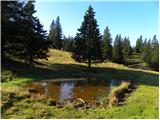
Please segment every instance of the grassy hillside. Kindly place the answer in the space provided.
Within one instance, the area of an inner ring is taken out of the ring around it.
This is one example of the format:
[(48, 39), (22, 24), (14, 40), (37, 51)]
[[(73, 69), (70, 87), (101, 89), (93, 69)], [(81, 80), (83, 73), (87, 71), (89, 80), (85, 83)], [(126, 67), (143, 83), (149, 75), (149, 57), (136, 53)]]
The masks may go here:
[[(113, 63), (110, 62), (93, 65), (92, 71), (88, 71), (86, 64), (76, 63), (71, 57), (71, 53), (68, 52), (55, 50), (51, 49), (49, 54), (50, 54), (48, 61), (44, 60), (37, 60), (37, 64), (30, 66), (32, 65), (25, 64), (22, 60), (21, 62), (14, 59), (9, 59), (5, 61), (2, 65), (2, 81), (1, 85), (2, 97), (2, 101), (1, 105), (2, 111), (2, 118), (158, 118), (158, 87), (159, 89), (158, 82), (159, 78), (158, 77), (158, 72), (153, 71), (149, 70), (136, 69), (135, 67), (131, 66), (126, 66)], [(82, 110), (77, 110), (66, 107), (62, 108), (56, 108), (47, 104), (45, 100), (31, 99), (26, 96), (24, 90), (23, 92), (23, 87), (26, 83), (36, 81), (58, 78), (74, 78), (77, 77), (94, 77), (104, 79), (118, 79), (133, 80), (137, 86), (136, 90), (132, 93), (122, 106), (114, 107), (110, 109), (99, 109), (101, 108)], [(11, 92), (17, 93), (13, 95)]]

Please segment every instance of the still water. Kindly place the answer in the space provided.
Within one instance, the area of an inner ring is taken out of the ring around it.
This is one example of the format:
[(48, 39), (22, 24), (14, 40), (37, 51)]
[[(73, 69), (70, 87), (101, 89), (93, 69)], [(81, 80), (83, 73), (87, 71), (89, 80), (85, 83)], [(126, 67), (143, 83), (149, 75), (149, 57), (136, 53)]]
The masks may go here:
[(60, 100), (76, 98), (80, 98), (86, 101), (89, 101), (101, 99), (103, 97), (108, 97), (109, 94), (114, 87), (119, 85), (122, 81), (118, 80), (104, 80), (93, 78), (82, 78), (76, 79), (78, 78), (72, 79), (74, 78), (70, 79), (66, 78), (68, 79), (57, 79), (47, 80), (39, 82), (36, 82), (28, 84), (25, 88), (30, 89), (34, 89), (35, 91), (30, 93), (33, 95), (37, 95), (38, 94), (46, 96), (48, 98), (50, 98), (56, 100)]

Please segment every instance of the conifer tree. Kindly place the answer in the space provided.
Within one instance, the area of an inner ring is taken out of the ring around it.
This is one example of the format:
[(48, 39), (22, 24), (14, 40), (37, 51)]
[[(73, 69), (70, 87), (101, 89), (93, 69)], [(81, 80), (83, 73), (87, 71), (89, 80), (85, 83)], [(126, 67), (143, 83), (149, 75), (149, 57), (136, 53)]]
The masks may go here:
[(151, 43), (150, 38), (147, 42), (147, 39), (145, 39), (143, 45), (142, 53), (142, 57), (143, 61), (147, 63), (149, 65), (151, 61)]
[(63, 45), (63, 50), (73, 52), (75, 45), (74, 46), (75, 43), (74, 38), (69, 36), (68, 38), (64, 36), (63, 40), (63, 44), (62, 47)]
[(131, 54), (132, 50), (129, 39), (129, 37), (127, 38), (125, 37), (123, 41), (123, 52), (125, 56), (129, 56)]
[(54, 20), (52, 22), (50, 28), (49, 36), (48, 36), (50, 41), (52, 42), (51, 46), (53, 47), (51, 48), (60, 49), (62, 48), (62, 30), (60, 22), (60, 20), (59, 15), (56, 19), (55, 23)]
[(123, 50), (122, 45), (122, 40), (121, 35), (117, 35), (114, 42), (113, 53), (113, 61), (117, 63), (123, 63), (124, 61), (123, 55), (122, 52), (122, 48)]
[(143, 40), (141, 35), (140, 38), (137, 39), (136, 44), (136, 45), (135, 49), (137, 53), (141, 53), (142, 52), (143, 44)]
[(2, 9), (1, 14), (2, 12), (1, 19), (1, 44), (2, 42), (1, 46), (2, 50), (1, 48), (1, 55), (3, 60), (5, 53), (5, 52), (10, 53), (10, 52), (12, 53), (16, 53), (15, 48), (18, 48), (13, 46), (15, 46), (15, 43), (19, 42), (19, 37), (18, 37), (20, 34), (21, 30), (20, 25), (19, 23), (22, 18), (21, 17), (22, 12), (21, 10), (23, 6), (24, 3), (23, 2), (15, 1), (1, 1), (1, 5)]
[(91, 63), (93, 63), (102, 62), (101, 47), (101, 40), (102, 36), (100, 34), (97, 23), (96, 19), (94, 18), (95, 14), (92, 7), (90, 5), (84, 17), (84, 21), (83, 21), (81, 26), (78, 30), (78, 33), (76, 34), (75, 41), (75, 48), (74, 53), (72, 57), (78, 62), (80, 62), (87, 63), (89, 68), (91, 67)]
[(106, 60), (112, 60), (112, 44), (111, 46), (112, 42), (111, 34), (110, 34), (108, 26), (107, 26), (105, 30), (104, 31), (103, 37), (102, 50), (103, 59)]
[(55, 23), (53, 19), (50, 27), (49, 35), (48, 36), (49, 40), (51, 43), (50, 47), (53, 48), (54, 48), (53, 42), (54, 42), (56, 35)]
[(156, 36), (155, 34), (151, 42), (151, 46), (152, 50), (151, 55), (151, 60), (150, 67), (157, 71), (159, 70), (159, 43), (156, 37)]
[[(37, 58), (42, 58), (47, 59), (47, 54), (49, 43), (49, 42), (46, 35), (47, 34), (46, 31), (43, 30), (43, 26), (42, 25), (37, 17), (34, 17), (34, 13), (36, 12), (34, 4), (35, 1), (28, 1), (24, 6), (22, 9), (23, 12), (21, 16), (22, 19), (21, 20), (19, 23), (21, 26), (21, 32), (19, 37), (21, 38), (20, 43), (20, 44), (22, 48), (17, 52), (18, 57), (24, 58), (25, 59), (30, 63), (31, 63)], [(18, 48), (20, 48), (19, 46)]]

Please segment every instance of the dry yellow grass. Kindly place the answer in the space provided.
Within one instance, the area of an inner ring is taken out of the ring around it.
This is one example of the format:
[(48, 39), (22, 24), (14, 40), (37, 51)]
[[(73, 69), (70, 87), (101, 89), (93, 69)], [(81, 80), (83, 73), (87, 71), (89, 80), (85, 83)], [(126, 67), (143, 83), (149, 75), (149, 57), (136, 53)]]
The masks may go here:
[(72, 59), (71, 54), (70, 52), (63, 51), (52, 49), (50, 49), (49, 53), (49, 57), (50, 56), (48, 60), (50, 60), (48, 62), (56, 63), (65, 64), (72, 64), (76, 62)]
[(109, 105), (107, 105), (111, 108), (113, 105), (117, 105), (119, 100), (119, 99), (123, 99), (118, 97), (123, 96), (124, 96), (125, 92), (128, 91), (129, 88), (131, 84), (130, 82), (122, 82), (122, 84), (121, 85), (117, 87), (112, 90), (110, 95), (109, 98)]

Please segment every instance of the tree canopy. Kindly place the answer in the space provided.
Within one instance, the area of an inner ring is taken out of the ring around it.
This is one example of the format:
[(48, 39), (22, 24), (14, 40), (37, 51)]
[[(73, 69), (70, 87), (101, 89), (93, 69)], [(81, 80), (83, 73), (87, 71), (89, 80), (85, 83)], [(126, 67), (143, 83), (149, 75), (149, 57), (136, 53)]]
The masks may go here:
[(103, 37), (102, 50), (103, 59), (106, 60), (112, 60), (112, 41), (111, 34), (110, 34), (108, 26), (107, 26), (104, 31)]
[(73, 54), (73, 58), (78, 62), (83, 62), (88, 64), (88, 67), (91, 67), (91, 63), (93, 63), (102, 62), (101, 45), (102, 39), (101, 41), (102, 36), (100, 34), (96, 19), (94, 18), (95, 14), (92, 7), (90, 5), (84, 17), (84, 19), (80, 28), (79, 28), (75, 38), (75, 49)]
[(122, 50), (123, 50), (122, 40), (121, 35), (117, 35), (115, 38), (113, 50), (113, 61), (117, 63), (123, 63), (124, 61)]
[(60, 22), (60, 20), (59, 15), (56, 19), (55, 23), (54, 20), (52, 22), (50, 28), (49, 37), (48, 35), (50, 42), (51, 40), (51, 47), (57, 49), (61, 49), (62, 47), (62, 30)]

